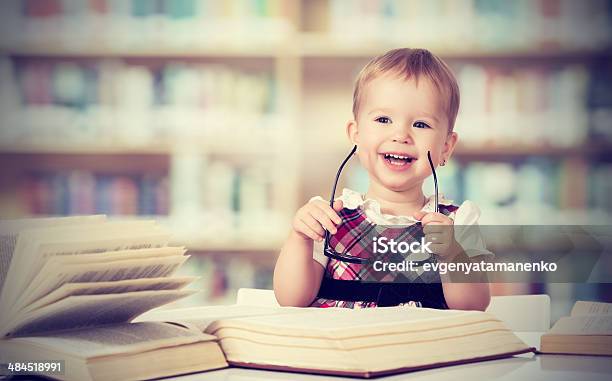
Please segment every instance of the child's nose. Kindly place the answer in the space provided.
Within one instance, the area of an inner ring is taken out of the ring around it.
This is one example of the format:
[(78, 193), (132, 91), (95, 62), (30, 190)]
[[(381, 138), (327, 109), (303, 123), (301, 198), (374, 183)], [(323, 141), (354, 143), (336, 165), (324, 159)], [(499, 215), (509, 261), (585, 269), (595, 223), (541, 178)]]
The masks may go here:
[(413, 143), (411, 132), (412, 130), (408, 127), (403, 126), (399, 126), (395, 129), (394, 134), (393, 141), (398, 143), (407, 144)]

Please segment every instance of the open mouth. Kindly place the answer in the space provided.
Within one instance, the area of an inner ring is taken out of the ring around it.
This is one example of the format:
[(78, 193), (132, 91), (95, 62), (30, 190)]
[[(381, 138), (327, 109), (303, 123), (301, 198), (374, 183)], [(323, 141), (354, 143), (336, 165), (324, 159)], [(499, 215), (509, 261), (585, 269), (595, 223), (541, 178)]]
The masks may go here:
[(394, 166), (401, 167), (411, 163), (417, 159), (414, 157), (409, 156), (404, 154), (403, 155), (390, 153), (384, 153), (383, 156), (386, 162)]

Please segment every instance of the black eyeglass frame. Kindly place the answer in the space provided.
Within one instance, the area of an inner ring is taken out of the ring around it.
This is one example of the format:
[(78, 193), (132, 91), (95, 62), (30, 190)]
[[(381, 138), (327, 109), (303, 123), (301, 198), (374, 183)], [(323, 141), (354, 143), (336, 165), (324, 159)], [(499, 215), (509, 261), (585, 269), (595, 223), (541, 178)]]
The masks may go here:
[[(359, 264), (367, 263), (369, 259), (354, 257), (338, 253), (329, 246), (330, 235), (329, 231), (325, 230), (324, 256), (325, 255), (330, 258), (345, 262)], [(344, 159), (339, 168), (336, 175), (330, 199), (330, 206), (333, 210), (333, 205), (337, 186), (342, 170), (350, 159), (355, 153), (357, 149), (357, 145), (355, 145), (345, 159)], [(428, 159), (433, 175), (435, 192), (434, 196), (435, 200), (435, 206), (434, 208), (435, 212), (439, 212), (438, 193), (438, 182), (434, 164), (432, 160), (430, 150), (427, 154)]]

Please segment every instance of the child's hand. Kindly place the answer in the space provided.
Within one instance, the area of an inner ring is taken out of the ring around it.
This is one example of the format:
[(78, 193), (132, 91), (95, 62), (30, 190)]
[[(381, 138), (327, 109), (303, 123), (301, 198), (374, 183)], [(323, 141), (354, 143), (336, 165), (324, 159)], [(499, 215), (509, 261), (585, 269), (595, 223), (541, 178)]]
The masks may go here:
[(453, 220), (443, 214), (434, 212), (426, 213), (422, 211), (418, 211), (413, 215), (416, 219), (421, 221), (426, 241), (431, 242), (430, 248), (434, 254), (438, 255), (443, 262), (451, 262), (459, 253), (461, 249), (460, 245), (456, 242), (454, 235)]
[(343, 207), (342, 201), (338, 200), (333, 203), (334, 209), (330, 207), (329, 202), (315, 199), (309, 202), (297, 211), (293, 221), (293, 230), (302, 238), (306, 240), (311, 239), (317, 241), (322, 241), (326, 230), (333, 234), (337, 233), (336, 225), (341, 224), (341, 219), (337, 214)]

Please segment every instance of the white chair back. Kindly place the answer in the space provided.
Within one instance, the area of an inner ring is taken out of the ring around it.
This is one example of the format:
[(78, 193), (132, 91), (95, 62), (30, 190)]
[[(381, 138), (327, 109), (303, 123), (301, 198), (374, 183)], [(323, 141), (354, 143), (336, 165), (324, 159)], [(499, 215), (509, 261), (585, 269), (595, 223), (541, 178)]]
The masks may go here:
[(496, 296), (491, 298), (491, 301), (486, 311), (492, 314), (505, 323), (506, 326), (513, 331), (537, 331), (541, 332), (550, 330), (550, 297), (544, 293), (539, 295), (526, 295)]

